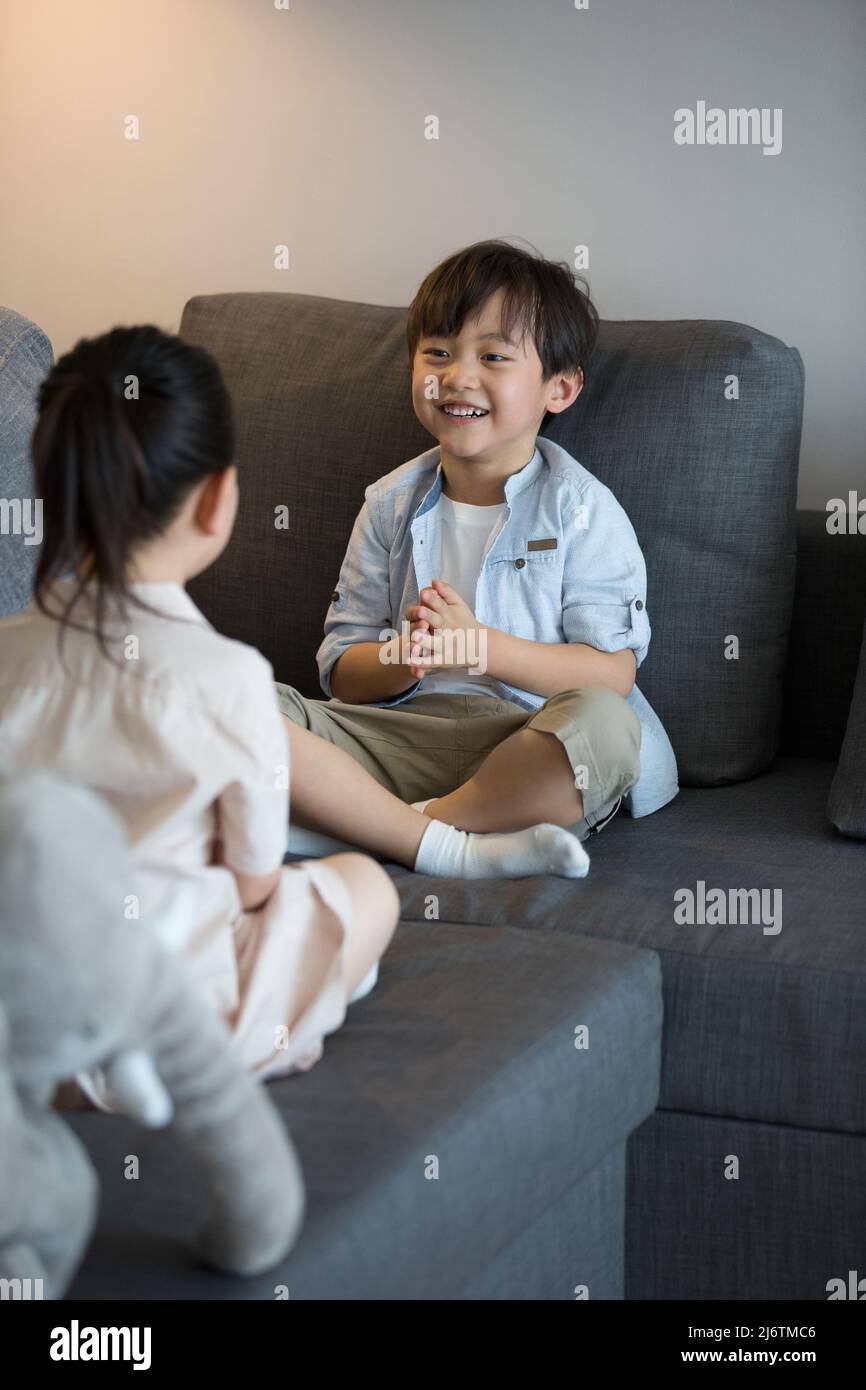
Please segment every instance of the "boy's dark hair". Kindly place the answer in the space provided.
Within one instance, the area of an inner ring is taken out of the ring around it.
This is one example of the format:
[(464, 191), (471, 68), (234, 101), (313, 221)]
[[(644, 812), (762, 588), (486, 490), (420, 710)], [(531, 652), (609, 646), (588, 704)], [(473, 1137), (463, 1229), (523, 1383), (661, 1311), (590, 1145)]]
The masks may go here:
[[(598, 335), (599, 316), (587, 292), (576, 282), (586, 277), (576, 275), (567, 262), (553, 262), (501, 240), (479, 241), (450, 256), (427, 275), (410, 305), (407, 324), (407, 342), (411, 364), (420, 340), (426, 336), (452, 336), (458, 333), (467, 317), (477, 315), (488, 298), (501, 288), (503, 292), (502, 332), (511, 337), (531, 333), (542, 365), (542, 381), (557, 375), (585, 371)], [(546, 412), (541, 424), (541, 432), (554, 416)]]
[[(116, 328), (98, 338), (82, 339), (56, 363), (40, 385), (32, 451), (37, 494), (43, 501), (44, 533), (34, 583), (34, 599), (41, 612), (59, 620), (61, 641), (66, 626), (92, 631), (69, 616), (86, 583), (93, 585), (96, 632), (104, 656), (110, 657), (103, 626), (110, 601), (116, 599), (125, 622), (129, 600), (150, 612), (156, 611), (128, 588), (127, 571), (131, 548), (163, 533), (192, 489), (205, 478), (230, 466), (235, 452), (231, 404), (217, 363), (203, 348), (192, 346), (152, 325)], [(45, 598), (53, 582), (79, 570), (86, 559), (89, 565), (61, 614), (47, 608)]]

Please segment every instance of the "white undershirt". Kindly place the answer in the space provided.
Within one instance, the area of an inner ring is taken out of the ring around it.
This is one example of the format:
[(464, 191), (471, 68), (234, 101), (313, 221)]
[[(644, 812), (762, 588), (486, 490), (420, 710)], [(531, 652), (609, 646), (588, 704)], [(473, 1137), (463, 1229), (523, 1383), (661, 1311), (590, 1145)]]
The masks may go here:
[[(441, 515), (441, 565), (437, 577), (452, 586), (475, 613), (476, 591), (483, 555), (490, 535), (507, 509), (507, 503), (483, 506), (458, 502), (441, 492), (437, 505)], [(428, 693), (488, 694), (501, 698), (501, 691), (485, 675), (470, 676), (465, 668), (430, 670), (422, 680), (416, 695)]]

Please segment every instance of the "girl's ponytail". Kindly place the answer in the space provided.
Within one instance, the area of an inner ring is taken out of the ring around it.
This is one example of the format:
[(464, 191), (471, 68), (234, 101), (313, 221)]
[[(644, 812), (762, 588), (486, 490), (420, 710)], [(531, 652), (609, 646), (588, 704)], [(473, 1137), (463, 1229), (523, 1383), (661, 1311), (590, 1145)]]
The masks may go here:
[[(38, 607), (65, 626), (83, 627), (69, 616), (86, 584), (93, 593), (96, 634), (106, 657), (105, 621), (109, 607), (117, 603), (125, 619), (127, 602), (149, 607), (129, 589), (126, 576), (132, 548), (162, 533), (179, 510), (186, 496), (202, 479), (231, 465), (234, 445), (230, 402), (217, 364), (209, 354), (151, 326), (115, 329), (97, 340), (82, 340), (60, 360), (42, 383), (32, 446), (37, 488), (43, 504), (43, 542), (36, 573), (34, 597)], [(79, 580), (61, 614), (48, 609), (45, 599), (53, 582), (71, 575)]]

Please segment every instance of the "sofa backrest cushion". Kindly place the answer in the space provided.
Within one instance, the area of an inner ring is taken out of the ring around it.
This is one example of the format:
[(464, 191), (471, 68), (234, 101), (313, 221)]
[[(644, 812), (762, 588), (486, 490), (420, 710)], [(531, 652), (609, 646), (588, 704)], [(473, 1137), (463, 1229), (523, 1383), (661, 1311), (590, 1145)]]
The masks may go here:
[[(221, 366), (234, 406), (240, 503), (232, 539), (218, 562), (188, 586), (191, 596), (220, 632), (256, 646), (272, 664), (276, 677), (309, 696), (323, 698), (314, 658), (351, 529), (369, 483), (434, 443), (416, 420), (409, 397), (404, 311), (293, 294), (243, 293), (195, 297), (185, 306), (180, 335), (209, 349)], [(288, 528), (281, 528), (276, 508), (288, 507)]]
[[(803, 365), (798, 351), (744, 324), (698, 321), (603, 322), (584, 390), (571, 408), (544, 431), (615, 492), (631, 520), (646, 558), (652, 643), (638, 682), (672, 737), (682, 784), (717, 785), (750, 777), (767, 767), (777, 751), (786, 642), (794, 590), (796, 485), (803, 396)], [(346, 545), (366, 484), (433, 445), (411, 410), (404, 310), (292, 294), (234, 293), (195, 297), (185, 306), (180, 333), (212, 351), (223, 370), (236, 410), (241, 505), (233, 539), (218, 562), (189, 586), (194, 599), (219, 630), (257, 646), (272, 663), (277, 678), (320, 698), (314, 658)], [(279, 506), (288, 506), (288, 530), (274, 525)], [(738, 659), (725, 658), (736, 638)]]
[(35, 324), (14, 310), (0, 306), (0, 499), (5, 502), (4, 515), (0, 520), (0, 618), (16, 613), (29, 605), (38, 553), (38, 532), (32, 529), (38, 517), (33, 508), (36, 501), (31, 455), (31, 440), (36, 418), (36, 398), (40, 383), (51, 367), (53, 359), (52, 347), (44, 332)]

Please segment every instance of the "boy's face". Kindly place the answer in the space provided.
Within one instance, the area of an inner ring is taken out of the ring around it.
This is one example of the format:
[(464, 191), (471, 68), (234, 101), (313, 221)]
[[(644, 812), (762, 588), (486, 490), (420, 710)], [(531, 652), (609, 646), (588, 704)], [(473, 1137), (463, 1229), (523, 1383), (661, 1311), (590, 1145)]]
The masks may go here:
[[(440, 443), (443, 456), (480, 463), (519, 460), (521, 467), (532, 455), (538, 430), (546, 410), (557, 412), (567, 407), (582, 388), (582, 372), (575, 377), (555, 377), (544, 383), (541, 363), (531, 333), (514, 343), (502, 338), (501, 309), (503, 293), (500, 289), (486, 300), (476, 320), (468, 317), (455, 337), (422, 336), (417, 345), (412, 368), (413, 407), (421, 423)], [(484, 415), (449, 414), (449, 402), (483, 409)]]

